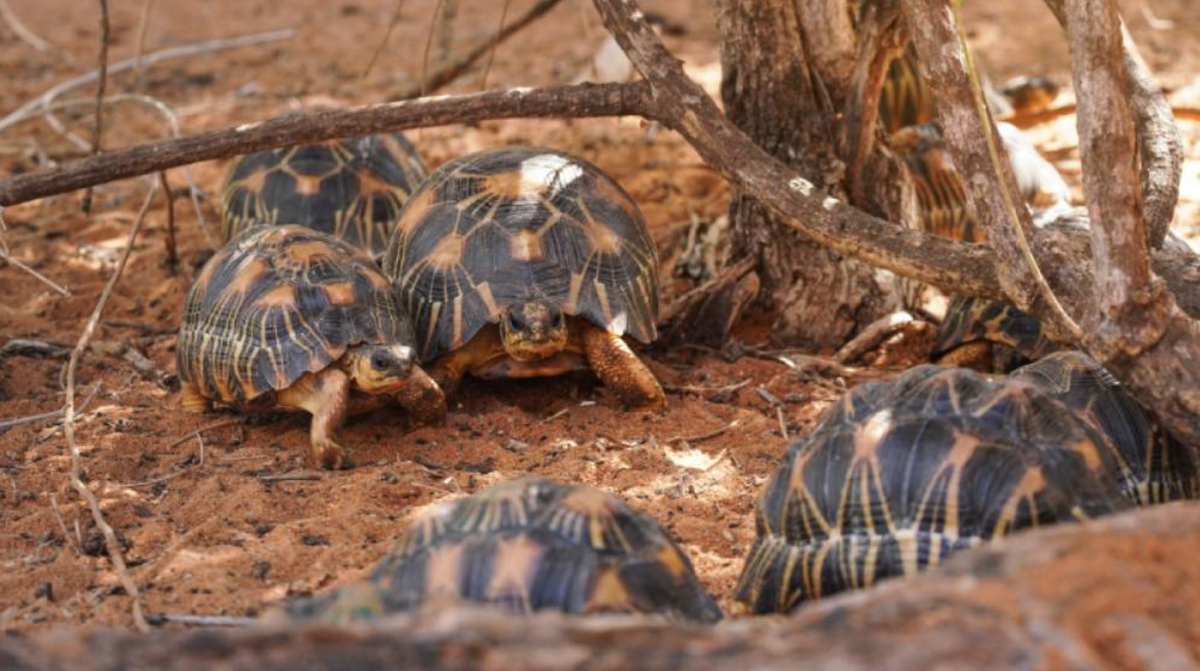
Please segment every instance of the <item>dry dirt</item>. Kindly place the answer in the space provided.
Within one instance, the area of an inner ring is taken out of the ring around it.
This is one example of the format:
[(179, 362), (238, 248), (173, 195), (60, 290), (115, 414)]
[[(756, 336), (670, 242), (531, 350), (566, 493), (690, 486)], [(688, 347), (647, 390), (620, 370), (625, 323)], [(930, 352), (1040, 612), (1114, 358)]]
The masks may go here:
[[(121, 540), (150, 612), (246, 615), (289, 595), (322, 589), (361, 577), (383, 555), (414, 511), (444, 497), (473, 492), (501, 479), (531, 473), (606, 487), (663, 522), (679, 539), (706, 584), (727, 608), (744, 551), (753, 537), (753, 501), (791, 435), (805, 431), (846, 386), (921, 360), (920, 337), (887, 357), (890, 367), (837, 370), (801, 355), (781, 360), (763, 319), (754, 314), (736, 333), (745, 353), (738, 358), (692, 349), (658, 347), (644, 353), (670, 389), (670, 410), (661, 417), (621, 411), (600, 386), (585, 376), (530, 382), (467, 382), (444, 426), (410, 430), (399, 413), (381, 411), (351, 423), (343, 434), (361, 466), (349, 472), (318, 473), (308, 461), (306, 416), (185, 415), (172, 388), (175, 336), (183, 295), (211, 249), (187, 197), (176, 199), (180, 267), (173, 272), (164, 261), (166, 206), (156, 203), (79, 373), (79, 395), (89, 401), (78, 422), (85, 470)], [(287, 41), (166, 62), (145, 70), (139, 90), (172, 106), (185, 133), (265, 118), (297, 109), (374, 102), (418, 77), (435, 0), (411, 0), (372, 74), (361, 76), (387, 25), (393, 0), (156, 3), (146, 51), (289, 26), (297, 33)], [(61, 429), (47, 419), (0, 429), (0, 629), (22, 629), (45, 622), (128, 624), (130, 611), (89, 516), (67, 485), (68, 460)], [(14, 337), (73, 347), (117, 258), (146, 186), (133, 180), (97, 188), (92, 217), (80, 214), (78, 193), (6, 209), (7, 241), (13, 255), (71, 290), (64, 298), (8, 264), (0, 265), (0, 345)], [(725, 212), (729, 196), (726, 184), (670, 132), (653, 135), (634, 119), (553, 122), (508, 121), (411, 132), (430, 167), (467, 152), (504, 144), (539, 144), (581, 154), (615, 176), (640, 203), (659, 240), (670, 241), (694, 218), (709, 220)], [(6, 113), (91, 65), (99, 33), (91, 4), (58, 0), (9, 0), (13, 11), (55, 50), (40, 54), (0, 24), (0, 113)], [(489, 84), (534, 86), (571, 81), (585, 66), (605, 35), (589, 2), (569, 0), (497, 52)], [(1066, 48), (1054, 23), (1035, 0), (970, 4), (971, 30), (994, 77), (1042, 73), (1067, 83)], [(1135, 2), (1124, 2), (1132, 29), (1178, 105), (1200, 107), (1197, 39), (1200, 21), (1190, 0), (1152, 0), (1156, 28)], [(55, 410), (62, 405), (65, 355), (17, 355), (0, 358), (0, 423)], [(712, 6), (703, 0), (645, 1), (683, 29), (665, 40), (712, 92), (720, 81)], [(39, 116), (0, 134), (0, 178), (82, 154)], [(161, 137), (168, 127), (155, 112), (134, 103), (106, 109), (105, 147), (122, 146)], [(1190, 158), (1176, 231), (1193, 237), (1200, 232), (1200, 125), (1183, 124)], [(1032, 132), (1078, 189), (1078, 160), (1072, 117), (1063, 117)], [(499, 3), (463, 0), (455, 34), (459, 50), (496, 29)], [(112, 61), (133, 55), (140, 1), (112, 0)], [(212, 203), (227, 161), (193, 166), (208, 227), (215, 225)], [(87, 104), (57, 111), (68, 128), (87, 138), (90, 126)], [(665, 301), (691, 287), (690, 282), (664, 276)], [(474, 70), (447, 90), (477, 89), (481, 73)], [(135, 81), (128, 74), (112, 80), (109, 91), (133, 92)], [(59, 100), (88, 100), (93, 87), (71, 90)], [(184, 170), (173, 170), (170, 179), (177, 192), (186, 185)], [(662, 249), (667, 271), (678, 249)], [(509, 18), (533, 3), (517, 0)]]

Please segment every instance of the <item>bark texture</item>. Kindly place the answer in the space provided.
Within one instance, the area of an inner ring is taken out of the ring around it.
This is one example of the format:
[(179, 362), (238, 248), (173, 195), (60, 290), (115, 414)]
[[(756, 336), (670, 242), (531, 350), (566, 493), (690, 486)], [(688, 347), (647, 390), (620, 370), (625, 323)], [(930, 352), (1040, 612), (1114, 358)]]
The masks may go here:
[(549, 614), (526, 619), (478, 610), (453, 610), (381, 621), (377, 626), (349, 628), (277, 624), (235, 629), (159, 632), (151, 636), (107, 630), (85, 632), (69, 629), (41, 632), (31, 637), (0, 637), (0, 668), (13, 671), (100, 670), (226, 671), (426, 669), (431, 670), (542, 671), (643, 669), (649, 671), (729, 671), (733, 669), (814, 669), (914, 671), (968, 669), (979, 671), (1094, 669), (1102, 671), (1191, 669), (1200, 664), (1200, 563), (1187, 560), (1200, 552), (1200, 508), (1195, 504), (1174, 504), (1128, 513), (1087, 524), (1070, 524), (1028, 533), (958, 555), (941, 568), (910, 580), (895, 580), (868, 591), (839, 597), (804, 608), (790, 618), (758, 618), (727, 621), (714, 627), (678, 625), (642, 618), (570, 618)]
[[(836, 152), (834, 108), (840, 109), (842, 91), (831, 89), (809, 55), (807, 35), (820, 34), (826, 46), (836, 37), (847, 17), (813, 12), (802, 18), (812, 22), (823, 17), (832, 23), (827, 26), (803, 25), (801, 12), (805, 5), (826, 3), (788, 0), (720, 0), (716, 3), (722, 42), (722, 95), (727, 117), (769, 155), (795, 168), (820, 189), (838, 193), (844, 170)], [(781, 338), (816, 349), (836, 349), (862, 327), (874, 321), (889, 307), (883, 290), (869, 266), (845, 258), (796, 231), (752, 197), (738, 191), (731, 206), (730, 218), (734, 238), (730, 258), (757, 258), (765, 302), (777, 313), (776, 332)], [(841, 86), (835, 70), (845, 70), (845, 58), (826, 62), (836, 73), (827, 79)]]

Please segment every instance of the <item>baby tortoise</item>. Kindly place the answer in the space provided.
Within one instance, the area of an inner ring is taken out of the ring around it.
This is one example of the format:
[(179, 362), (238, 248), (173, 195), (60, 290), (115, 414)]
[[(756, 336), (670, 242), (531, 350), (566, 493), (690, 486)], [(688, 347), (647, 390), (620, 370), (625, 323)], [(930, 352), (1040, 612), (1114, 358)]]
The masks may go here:
[(365, 136), (259, 152), (238, 157), (229, 168), (222, 194), (222, 241), (227, 242), (248, 228), (263, 225), (295, 224), (326, 232), (368, 251), (375, 258), (381, 256), (404, 203), (428, 173), (427, 169), (416, 149), (403, 135), (396, 133)]
[(384, 396), (392, 396), (419, 421), (434, 421), (446, 412), (443, 393), (416, 363), (414, 334), (394, 289), (365, 252), (337, 238), (300, 226), (254, 227), (233, 240), (206, 263), (186, 298), (177, 349), (177, 361), (185, 410), (207, 412), (215, 400), (247, 411), (280, 407), (307, 411), (312, 414), (311, 441), (314, 459), (327, 469), (349, 465), (346, 452), (334, 436), (346, 416), (379, 407)]
[(923, 365), (906, 371), (893, 380), (859, 385), (827, 412), (814, 432), (790, 445), (782, 463), (768, 483), (756, 509), (757, 538), (745, 562), (736, 597), (755, 613), (788, 612), (803, 602), (939, 565), (955, 552), (1030, 527), (1091, 518), (1131, 507), (1132, 501), (1123, 494), (1117, 478), (1123, 472), (1117, 449), (1068, 407), (1023, 378), (992, 378), (969, 370)]
[(531, 478), (503, 482), (475, 495), (432, 508), (415, 521), (365, 582), (290, 605), (290, 612), (295, 618), (345, 622), (392, 613), (466, 602), (493, 605), (522, 615), (548, 609), (574, 614), (609, 613), (658, 613), (674, 619), (708, 623), (721, 619), (719, 607), (698, 581), (689, 560), (656, 521), (633, 511), (619, 497), (585, 485), (561, 485), (548, 480)]
[(429, 372), (449, 395), (466, 373), (485, 378), (549, 376), (588, 367), (628, 406), (661, 410), (665, 405), (664, 392), (652, 372), (630, 349), (622, 337), (627, 334), (646, 344), (657, 336), (658, 300), (658, 263), (656, 250), (638, 206), (614, 180), (583, 159), (547, 149), (507, 148), (473, 155), (446, 163), (426, 180), (405, 206), (383, 262), (384, 271), (399, 288), (415, 324), (422, 362), (433, 362)]
[(932, 360), (940, 364), (965, 367), (981, 372), (1006, 373), (1039, 359), (1057, 350), (1059, 346), (1047, 338), (1038, 319), (1008, 303), (994, 300), (955, 295), (951, 300), (931, 353)]

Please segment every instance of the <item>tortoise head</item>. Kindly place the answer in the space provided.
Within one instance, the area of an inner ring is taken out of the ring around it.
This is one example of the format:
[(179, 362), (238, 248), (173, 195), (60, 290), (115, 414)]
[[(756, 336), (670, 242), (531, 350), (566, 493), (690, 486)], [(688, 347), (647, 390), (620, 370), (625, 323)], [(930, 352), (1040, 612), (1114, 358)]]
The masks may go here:
[(536, 361), (545, 359), (562, 351), (567, 344), (568, 334), (565, 316), (561, 309), (544, 301), (532, 299), (519, 302), (509, 306), (503, 313), (500, 324), (501, 339), (506, 353), (516, 361)]
[(398, 344), (380, 345), (365, 344), (348, 349), (343, 364), (358, 388), (365, 392), (373, 394), (389, 394), (402, 390), (415, 367), (415, 352), (412, 347)]

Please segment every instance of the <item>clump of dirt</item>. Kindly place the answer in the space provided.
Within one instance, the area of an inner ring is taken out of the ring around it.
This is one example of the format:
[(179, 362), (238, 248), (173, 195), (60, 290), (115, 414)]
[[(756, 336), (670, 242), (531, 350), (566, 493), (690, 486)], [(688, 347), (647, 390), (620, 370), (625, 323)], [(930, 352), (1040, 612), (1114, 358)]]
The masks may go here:
[[(414, 513), (446, 497), (472, 493), (499, 480), (529, 473), (607, 488), (658, 519), (680, 540), (705, 584), (728, 609), (743, 554), (753, 541), (753, 503), (791, 437), (804, 433), (849, 386), (925, 360), (931, 333), (918, 326), (849, 367), (784, 350), (770, 339), (768, 321), (752, 313), (725, 352), (663, 345), (643, 352), (669, 392), (669, 410), (661, 416), (625, 411), (588, 375), (532, 381), (465, 382), (443, 426), (411, 429), (401, 412), (383, 410), (351, 422), (343, 432), (359, 466), (337, 474), (315, 470), (308, 457), (308, 417), (299, 415), (183, 414), (174, 378), (175, 336), (184, 295), (213, 248), (186, 194), (185, 170), (172, 170), (180, 266), (165, 264), (166, 204), (156, 203), (79, 372), (79, 442), (87, 477), (119, 535), (150, 612), (248, 615), (282, 599), (359, 579), (383, 555)], [(73, 347), (119, 254), (146, 187), (142, 180), (98, 186), (91, 217), (80, 214), (78, 193), (5, 209), (6, 240), (15, 257), (71, 290), (63, 297), (8, 264), (0, 266), (0, 345), (14, 337), (39, 340), (62, 348), (0, 356), (0, 625), (16, 630), (45, 622), (128, 624), (129, 607), (86, 509), (67, 486), (68, 458), (55, 417), (12, 423), (61, 408), (66, 351)], [(418, 79), (434, 0), (411, 0), (372, 74), (361, 76), (391, 13), (391, 2), (347, 3), (243, 1), (155, 4), (146, 51), (292, 25), (297, 35), (286, 41), (175, 60), (145, 69), (140, 89), (172, 106), (185, 133), (243, 123), (309, 107), (373, 102)], [(640, 204), (667, 259), (675, 258), (681, 230), (723, 216), (731, 199), (727, 185), (680, 138), (627, 118), (580, 121), (503, 121), (409, 133), (431, 167), (468, 152), (508, 144), (545, 145), (584, 156), (615, 177)], [(93, 60), (97, 35), (94, 17), (63, 0), (43, 0), (37, 7), (12, 3), (32, 29), (56, 47), (40, 54), (0, 28), (0, 70), (12, 73), (0, 88), (0, 108), (11, 111)], [(588, 4), (569, 1), (499, 50), (488, 78), (493, 86), (562, 84), (577, 77), (605, 37)], [(706, 1), (643, 2), (683, 27), (664, 38), (714, 93), (719, 63), (715, 26)], [(38, 117), (0, 135), (0, 176), (79, 156), (82, 150)], [(159, 114), (131, 102), (106, 112), (105, 146), (127, 145), (165, 135)], [(495, 29), (497, 8), (480, 0), (465, 3), (455, 32), (461, 44), (474, 43)], [(207, 227), (214, 230), (216, 197), (228, 160), (192, 166)], [(113, 3), (113, 61), (132, 56), (139, 3)], [(70, 129), (88, 138), (90, 108), (82, 103), (56, 111)], [(1169, 4), (1177, 41), (1194, 40), (1183, 0)], [(1186, 51), (1161, 53), (1149, 42), (1160, 71), (1194, 66)], [(664, 302), (695, 286), (664, 268)], [(991, 10), (997, 22), (1018, 20), (1033, 0)], [(110, 82), (110, 91), (132, 91), (134, 81), (124, 74)], [(475, 71), (450, 89), (474, 90), (480, 73)], [(82, 86), (62, 100), (87, 100), (93, 90)], [(1054, 157), (1061, 164), (1077, 160), (1069, 148)], [(1061, 77), (1065, 60), (1046, 68)]]

